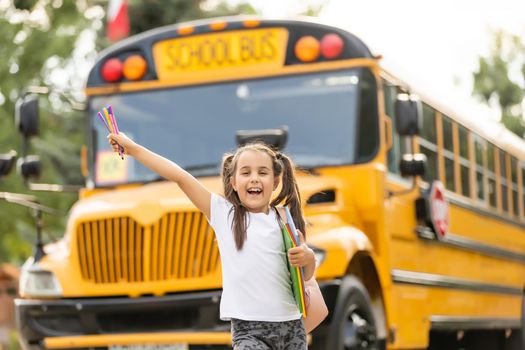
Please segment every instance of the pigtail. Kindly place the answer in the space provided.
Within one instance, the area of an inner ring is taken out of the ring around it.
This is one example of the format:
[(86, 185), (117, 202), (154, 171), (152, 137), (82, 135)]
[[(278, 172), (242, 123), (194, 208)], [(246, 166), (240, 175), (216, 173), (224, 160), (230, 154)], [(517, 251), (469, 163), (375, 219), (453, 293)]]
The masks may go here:
[(241, 250), (246, 239), (247, 235), (247, 210), (242, 204), (237, 193), (234, 189), (231, 180), (235, 170), (234, 155), (232, 154), (228, 154), (224, 156), (222, 166), (222, 179), (225, 198), (233, 205), (230, 214), (233, 212), (232, 228), (237, 249)]
[(233, 154), (225, 154), (223, 158), (221, 170), (221, 174), (223, 185), (223, 186), (225, 197), (228, 197), (227, 189), (233, 191), (233, 187), (231, 185), (231, 179), (233, 174), (232, 163), (234, 156)]
[(290, 212), (296, 226), (303, 234), (306, 238), (306, 226), (301, 207), (301, 201), (300, 194), (294, 172), (294, 167), (293, 163), (289, 157), (281, 153), (277, 153), (277, 159), (282, 165), (282, 186), (281, 191), (277, 197), (269, 204), (273, 207), (281, 203), (285, 205), (289, 206)]

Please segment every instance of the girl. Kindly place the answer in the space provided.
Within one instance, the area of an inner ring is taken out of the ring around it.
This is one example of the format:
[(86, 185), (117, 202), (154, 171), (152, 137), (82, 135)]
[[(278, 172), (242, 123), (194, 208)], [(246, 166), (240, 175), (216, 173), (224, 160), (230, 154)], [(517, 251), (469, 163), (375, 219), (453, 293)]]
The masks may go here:
[[(298, 230), (304, 232), (305, 225), (300, 206), (300, 199), (291, 161), (286, 155), (274, 151), (264, 144), (249, 144), (239, 148), (235, 153), (224, 157), (222, 167), (222, 178), (224, 189), (224, 197), (210, 192), (194, 177), (176, 164), (134, 142), (122, 134), (108, 134), (108, 139), (115, 152), (119, 152), (119, 144), (126, 153), (163, 177), (176, 183), (199, 210), (205, 214), (216, 235), (222, 264), (223, 288), (220, 306), (220, 317), (224, 320), (231, 320), (234, 350), (256, 349), (303, 350), (307, 348), (305, 328), (293, 297), (284, 249), (284, 244), (275, 206), (283, 202), (289, 206)], [(313, 277), (315, 266), (314, 252), (304, 243), (304, 238), (301, 233), (301, 245), (288, 251), (288, 258), (293, 266), (303, 267), (305, 281)], [(271, 200), (273, 191), (278, 187), (282, 175), (282, 189), (275, 199)]]

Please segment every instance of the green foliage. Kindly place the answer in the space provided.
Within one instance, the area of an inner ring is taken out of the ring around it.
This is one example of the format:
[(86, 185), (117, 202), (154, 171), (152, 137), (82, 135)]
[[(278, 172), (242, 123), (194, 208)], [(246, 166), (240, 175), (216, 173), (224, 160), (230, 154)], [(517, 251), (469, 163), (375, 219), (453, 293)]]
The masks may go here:
[(310, 2), (312, 3), (308, 3), (306, 8), (300, 15), (316, 17), (318, 16), (328, 3), (328, 0), (318, 0), (314, 1)]
[[(0, 89), (0, 121), (3, 126), (0, 130), (0, 154), (14, 148), (22, 158), (22, 139), (15, 129), (14, 122), (15, 104), (24, 96), (29, 86), (47, 86), (53, 91), (57, 90), (55, 84), (49, 81), (49, 67), (67, 67), (78, 37), (91, 24), (83, 14), (84, 2), (64, 1), (18, 1), (13, 5), (8, 3), (0, 7), (0, 31), (4, 34), (0, 38), (0, 55), (10, 58), (0, 65), (0, 78), (2, 82)], [(62, 93), (53, 92), (40, 98), (41, 106), (41, 135), (29, 141), (28, 154), (39, 154), (43, 164), (43, 177), (38, 181), (53, 183), (74, 183), (81, 184), (83, 180), (80, 174), (78, 156), (82, 138), (82, 124), (79, 112), (73, 110), (70, 103), (60, 102), (73, 91), (66, 91)], [(0, 199), (0, 262), (22, 263), (30, 253), (35, 239), (35, 231), (34, 219), (30, 210), (21, 206)], [(41, 203), (60, 210), (65, 213), (77, 197), (75, 194), (33, 193)], [(29, 193), (25, 184), (15, 171), (0, 181), (0, 192)], [(45, 215), (44, 219), (45, 225), (44, 229), (45, 239), (61, 236), (65, 225), (65, 215), (58, 217), (52, 217)]]
[(175, 1), (173, 0), (131, 0), (129, 3), (129, 15), (132, 20), (130, 22), (131, 30), (131, 34), (136, 34), (144, 31), (162, 26), (195, 19), (238, 14), (254, 14), (255, 12), (252, 7), (246, 4), (241, 4), (234, 6), (229, 5), (224, 2), (213, 8), (205, 8), (206, 0), (196, 0), (192, 1), (180, 0)]
[(501, 122), (510, 130), (519, 136), (524, 138), (525, 130), (522, 102), (525, 95), (525, 87), (523, 82), (525, 77), (525, 55), (523, 54), (525, 46), (520, 37), (503, 33), (504, 32), (495, 32), (493, 44), (489, 57), (479, 57), (479, 68), (474, 74), (474, 95), (479, 97), (490, 106), (497, 106), (501, 111)]
[[(190, 1), (184, 0), (130, 0), (128, 3), (128, 12), (130, 20), (130, 35), (137, 34), (152, 29), (185, 21), (220, 16), (224, 16), (240, 14), (255, 14), (255, 10), (249, 4), (241, 3), (234, 6), (230, 5), (225, 2), (221, 2), (214, 7), (208, 8), (206, 0), (194, 0)], [(106, 30), (106, 24), (97, 37), (97, 47), (102, 48), (107, 47), (110, 43), (104, 34)]]

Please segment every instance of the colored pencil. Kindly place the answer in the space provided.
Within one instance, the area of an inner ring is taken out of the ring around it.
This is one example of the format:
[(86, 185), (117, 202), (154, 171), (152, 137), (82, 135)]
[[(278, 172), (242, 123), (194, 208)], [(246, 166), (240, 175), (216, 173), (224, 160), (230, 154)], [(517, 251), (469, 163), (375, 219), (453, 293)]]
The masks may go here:
[(106, 128), (108, 131), (109, 133), (110, 131), (110, 129), (105, 119), (100, 112), (97, 112), (97, 114), (99, 118), (104, 124)]
[[(112, 107), (110, 104), (107, 108), (108, 114), (112, 123), (114, 132), (119, 135), (119, 131), (115, 116), (113, 112)], [(122, 159), (123, 159), (123, 151), (124, 153), (123, 146), (122, 148), (119, 144), (119, 154)]]
[[(96, 113), (98, 117), (104, 124), (109, 133), (112, 133), (119, 134), (119, 131), (115, 116), (114, 115), (112, 107), (109, 105), (107, 108), (105, 107), (101, 109), (102, 110)], [(119, 154), (122, 160), (123, 158), (124, 160), (123, 154), (124, 150), (122, 146), (119, 145)]]
[(110, 128), (111, 133), (115, 133), (113, 127), (113, 123), (112, 125), (111, 118), (109, 116), (108, 112), (106, 108), (103, 108), (102, 110), (106, 120)]

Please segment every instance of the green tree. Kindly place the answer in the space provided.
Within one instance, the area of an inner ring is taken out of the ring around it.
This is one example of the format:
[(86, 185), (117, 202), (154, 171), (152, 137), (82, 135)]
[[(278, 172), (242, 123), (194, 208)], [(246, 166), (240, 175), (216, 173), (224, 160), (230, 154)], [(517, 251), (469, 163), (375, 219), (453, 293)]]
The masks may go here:
[[(21, 137), (15, 131), (14, 121), (15, 105), (28, 91), (29, 86), (47, 86), (52, 92), (41, 98), (41, 134), (29, 143), (28, 153), (38, 153), (41, 157), (45, 171), (41, 181), (56, 183), (81, 183), (82, 179), (78, 170), (78, 152), (81, 142), (79, 113), (70, 108), (74, 103), (68, 102), (72, 91), (57, 93), (57, 85), (49, 73), (53, 70), (63, 68), (69, 65), (77, 39), (91, 24), (88, 11), (92, 9), (85, 1), (28, 1), (2, 2), (0, 6), (0, 30), (3, 34), (0, 38), (0, 56), (7, 58), (0, 66), (0, 78), (2, 82), (0, 89), (0, 120), (2, 124), (0, 131), (0, 152), (16, 149), (21, 157)], [(35, 225), (30, 211), (23, 207), (0, 200), (0, 262), (7, 261), (21, 263), (30, 253), (31, 245), (35, 238)], [(76, 198), (74, 194), (37, 193), (39, 202), (66, 212)], [(27, 187), (15, 172), (0, 181), (0, 192), (28, 193)], [(56, 237), (63, 229), (65, 221), (62, 217), (45, 217), (45, 233)]]
[(329, 0), (308, 0), (310, 1), (305, 1), (300, 3), (305, 7), (299, 14), (299, 15), (315, 17), (319, 16), (322, 11), (328, 4)]
[[(247, 15), (257, 13), (252, 6), (246, 3), (241, 3), (234, 5), (223, 2), (216, 4), (211, 4), (206, 0), (194, 0), (190, 1), (184, 0), (129, 0), (128, 11), (130, 22), (130, 35), (137, 34), (152, 29), (185, 21), (206, 18), (243, 14)], [(106, 29), (105, 24), (97, 38), (97, 48), (107, 47), (110, 43), (104, 34)]]
[(479, 68), (474, 74), (474, 95), (480, 97), (484, 102), (493, 107), (497, 106), (501, 112), (501, 122), (510, 130), (519, 136), (524, 138), (525, 130), (525, 125), (523, 117), (523, 109), (522, 104), (524, 96), (525, 60), (524, 50), (525, 46), (520, 36), (507, 34), (501, 31), (494, 32), (493, 41), (489, 57), (479, 57)]

